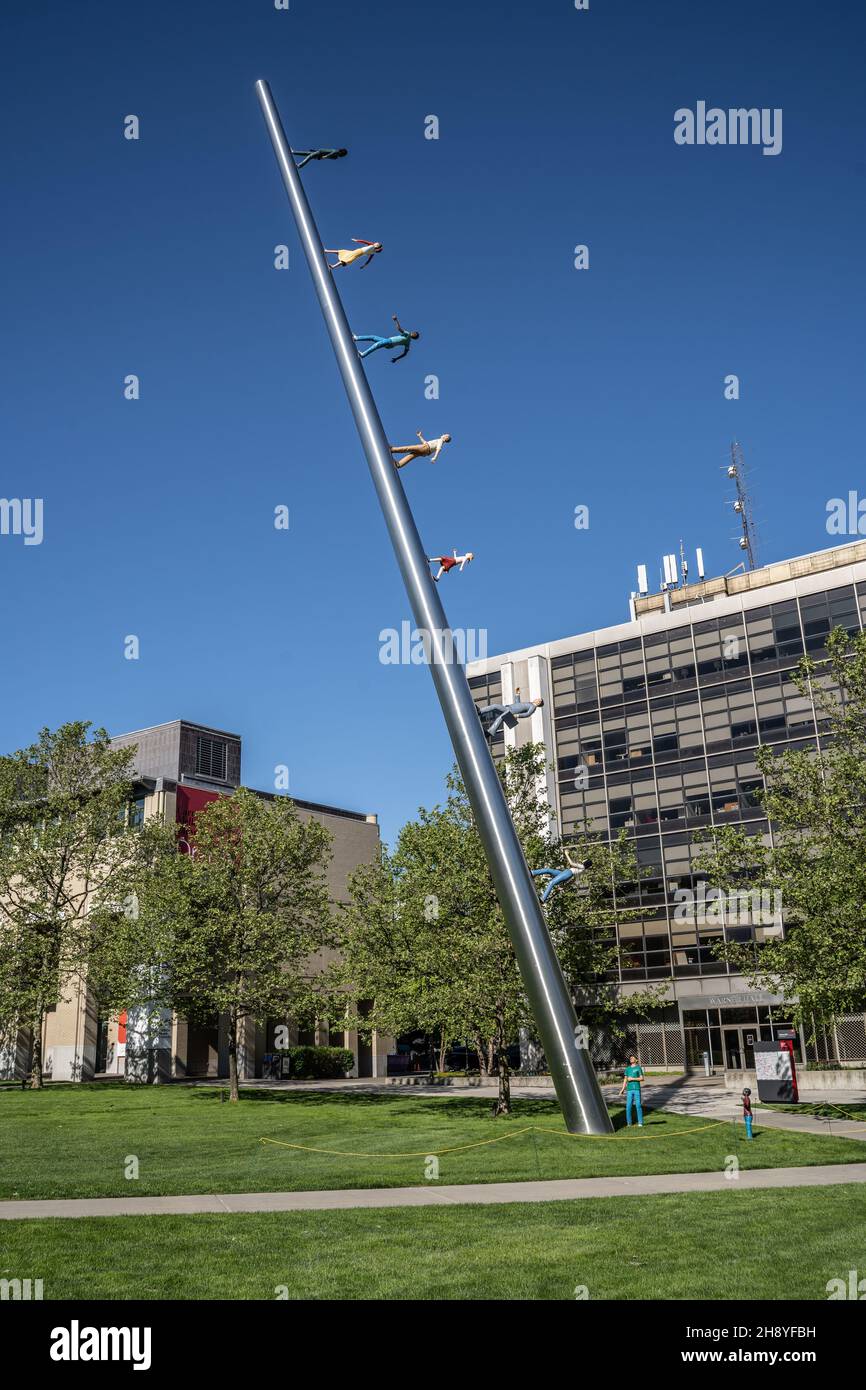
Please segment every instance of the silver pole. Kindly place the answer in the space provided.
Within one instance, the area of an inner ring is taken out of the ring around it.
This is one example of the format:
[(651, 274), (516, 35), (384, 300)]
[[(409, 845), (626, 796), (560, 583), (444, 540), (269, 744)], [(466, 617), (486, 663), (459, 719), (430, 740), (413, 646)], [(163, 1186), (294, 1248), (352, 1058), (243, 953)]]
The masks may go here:
[(540, 906), (460, 661), (456, 658), (444, 610), (365, 375), (288, 142), (267, 81), (256, 82), (257, 93), (394, 550), (418, 630), (429, 635), (432, 676), (514, 948), (536, 1026), (545, 1051), (567, 1128), (574, 1133), (612, 1133), (612, 1124), (588, 1054), (576, 1042), (576, 1018)]

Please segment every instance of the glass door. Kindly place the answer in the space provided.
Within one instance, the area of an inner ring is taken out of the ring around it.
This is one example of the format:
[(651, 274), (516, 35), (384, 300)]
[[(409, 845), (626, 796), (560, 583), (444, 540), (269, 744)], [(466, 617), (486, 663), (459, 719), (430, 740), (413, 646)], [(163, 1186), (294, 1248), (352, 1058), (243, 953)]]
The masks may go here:
[(726, 1070), (742, 1070), (744, 1053), (741, 1033), (742, 1029), (735, 1027), (727, 1027), (723, 1029), (725, 1064)]

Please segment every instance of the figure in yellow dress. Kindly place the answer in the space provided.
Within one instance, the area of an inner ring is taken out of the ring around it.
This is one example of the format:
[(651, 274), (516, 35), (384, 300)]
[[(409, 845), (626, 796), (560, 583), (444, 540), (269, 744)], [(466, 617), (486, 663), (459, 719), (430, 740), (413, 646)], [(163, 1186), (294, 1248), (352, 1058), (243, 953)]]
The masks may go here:
[(364, 260), (361, 268), (365, 268), (374, 255), (380, 253), (383, 249), (382, 243), (352, 238), (355, 243), (355, 249), (339, 249), (323, 248), (326, 254), (333, 254), (337, 256), (337, 261), (333, 263), (327, 263), (332, 270), (343, 266), (347, 266), (360, 259)]

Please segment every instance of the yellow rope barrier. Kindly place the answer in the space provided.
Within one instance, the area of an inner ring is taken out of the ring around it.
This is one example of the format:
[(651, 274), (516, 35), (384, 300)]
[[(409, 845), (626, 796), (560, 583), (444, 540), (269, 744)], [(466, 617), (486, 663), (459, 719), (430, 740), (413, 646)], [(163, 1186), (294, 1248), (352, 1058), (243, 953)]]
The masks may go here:
[[(400, 1152), (373, 1152), (336, 1150), (311, 1146), (260, 1136), (260, 1143), (283, 1147), (294, 1150), (332, 1156), (366, 1158), (418, 1158), (437, 1157), (495, 1144), (534, 1132), (551, 1134), (571, 1139), (616, 1139), (619, 1135), (588, 1135), (572, 1134), (567, 1131), (532, 1125), (489, 1139), (441, 1149)], [(715, 1127), (730, 1124), (727, 1119), (703, 1125), (657, 1135), (642, 1135), (640, 1139), (661, 1139), (696, 1133)]]

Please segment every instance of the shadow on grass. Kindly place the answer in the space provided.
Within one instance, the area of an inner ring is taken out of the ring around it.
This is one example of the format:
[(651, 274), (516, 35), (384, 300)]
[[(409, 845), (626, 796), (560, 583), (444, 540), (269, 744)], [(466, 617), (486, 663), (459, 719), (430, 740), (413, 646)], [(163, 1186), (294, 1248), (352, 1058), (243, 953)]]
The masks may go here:
[[(489, 1097), (425, 1096), (378, 1092), (288, 1091), (245, 1090), (241, 1087), (240, 1102), (254, 1102), (259, 1105), (289, 1106), (304, 1110), (325, 1107), (338, 1107), (347, 1111), (362, 1113), (372, 1110), (385, 1111), (396, 1108), (406, 1115), (434, 1115), (457, 1119), (492, 1117), (492, 1102)], [(514, 1100), (512, 1116), (503, 1117), (504, 1122), (523, 1121), (537, 1117), (548, 1121), (559, 1113), (555, 1100), (522, 1098)], [(197, 1089), (190, 1093), (194, 1101), (220, 1104), (220, 1092), (216, 1089)]]

